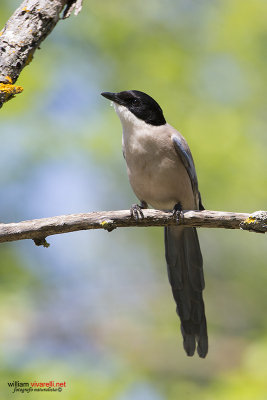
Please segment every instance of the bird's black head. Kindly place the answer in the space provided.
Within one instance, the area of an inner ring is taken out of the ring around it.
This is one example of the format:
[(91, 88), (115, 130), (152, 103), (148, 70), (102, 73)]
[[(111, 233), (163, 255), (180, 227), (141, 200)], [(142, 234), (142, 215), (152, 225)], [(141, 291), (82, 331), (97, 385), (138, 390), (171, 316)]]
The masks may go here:
[(167, 123), (163, 115), (162, 109), (156, 101), (151, 97), (145, 93), (140, 91), (134, 90), (129, 91), (124, 91), (117, 93), (105, 92), (101, 93), (101, 95), (117, 104), (124, 106), (130, 111), (138, 118), (144, 121), (148, 124), (156, 126), (163, 125)]

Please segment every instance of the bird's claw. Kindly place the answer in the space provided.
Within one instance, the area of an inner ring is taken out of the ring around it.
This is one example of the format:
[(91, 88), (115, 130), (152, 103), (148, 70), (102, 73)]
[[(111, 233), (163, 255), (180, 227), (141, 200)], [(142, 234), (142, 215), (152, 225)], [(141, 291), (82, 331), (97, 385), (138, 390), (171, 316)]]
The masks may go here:
[(137, 221), (144, 218), (144, 215), (142, 209), (143, 207), (137, 204), (133, 204), (130, 209), (130, 213), (132, 218), (133, 218)]
[(173, 216), (176, 220), (177, 224), (179, 224), (183, 222), (184, 218), (184, 214), (182, 209), (182, 205), (179, 201), (177, 204), (176, 203), (173, 209), (173, 213), (172, 211)]

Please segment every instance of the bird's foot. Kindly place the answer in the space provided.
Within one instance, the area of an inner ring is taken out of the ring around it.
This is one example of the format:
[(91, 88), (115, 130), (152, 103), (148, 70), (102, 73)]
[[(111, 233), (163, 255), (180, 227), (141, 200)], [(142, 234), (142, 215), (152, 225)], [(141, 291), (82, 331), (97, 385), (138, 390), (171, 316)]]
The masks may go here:
[(130, 209), (130, 213), (132, 218), (133, 218), (137, 221), (144, 218), (144, 215), (142, 210), (148, 207), (147, 203), (143, 201), (142, 200), (140, 205), (136, 204), (133, 204)]
[(176, 220), (177, 224), (179, 224), (183, 222), (184, 218), (184, 214), (182, 209), (182, 205), (181, 202), (178, 202), (178, 203), (174, 205), (173, 212), (173, 216)]

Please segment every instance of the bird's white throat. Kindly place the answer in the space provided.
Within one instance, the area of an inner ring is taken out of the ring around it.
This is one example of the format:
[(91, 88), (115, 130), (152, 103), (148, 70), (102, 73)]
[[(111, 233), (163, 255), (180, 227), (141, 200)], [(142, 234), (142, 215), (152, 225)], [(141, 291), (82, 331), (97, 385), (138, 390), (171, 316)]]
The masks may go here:
[(146, 123), (146, 122), (136, 117), (127, 107), (117, 104), (113, 102), (113, 105), (115, 110), (121, 121), (123, 128), (132, 127), (140, 128), (145, 127)]

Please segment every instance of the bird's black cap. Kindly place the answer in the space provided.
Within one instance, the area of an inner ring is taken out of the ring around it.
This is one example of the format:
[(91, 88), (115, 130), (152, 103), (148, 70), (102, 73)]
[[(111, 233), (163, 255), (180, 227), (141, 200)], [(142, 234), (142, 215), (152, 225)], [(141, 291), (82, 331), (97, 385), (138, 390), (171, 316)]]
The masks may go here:
[(129, 91), (124, 91), (116, 93), (106, 92), (101, 93), (102, 96), (120, 105), (124, 106), (128, 109), (138, 118), (144, 121), (148, 124), (156, 126), (163, 125), (167, 123), (164, 117), (163, 112), (161, 108), (157, 102), (150, 96), (143, 92), (136, 90), (131, 90)]

